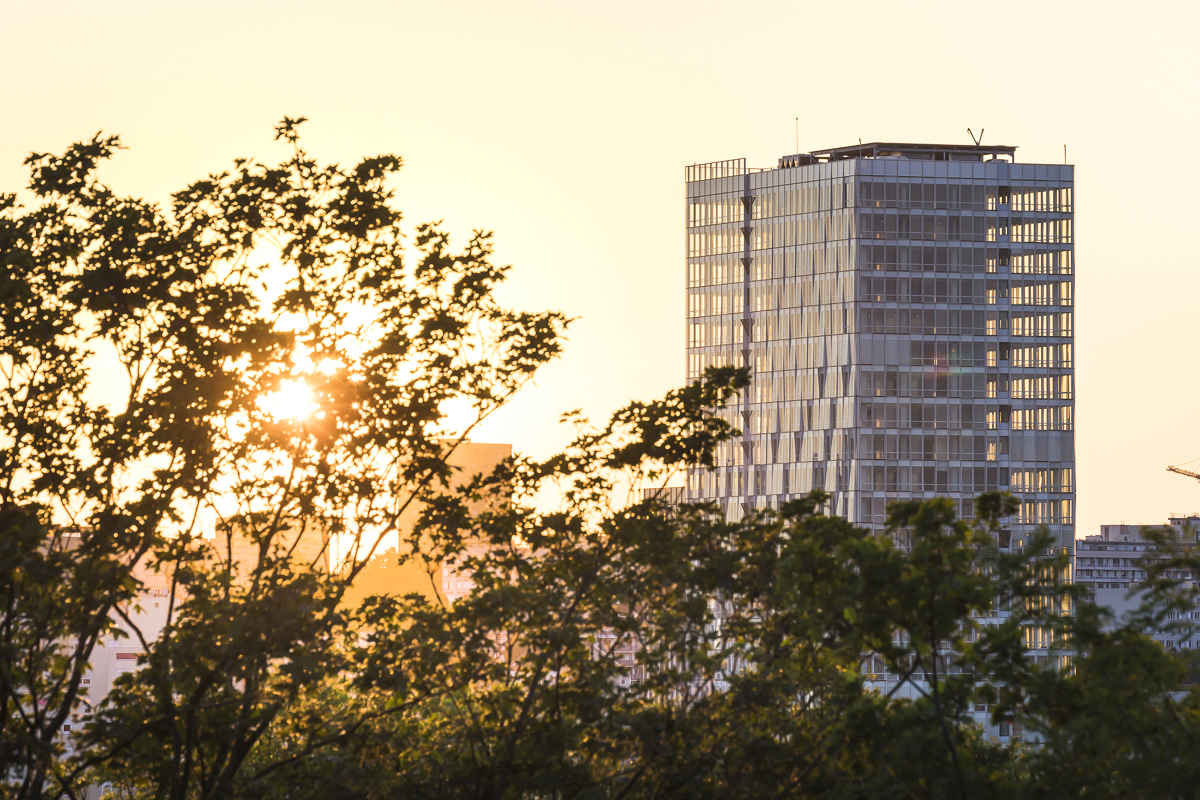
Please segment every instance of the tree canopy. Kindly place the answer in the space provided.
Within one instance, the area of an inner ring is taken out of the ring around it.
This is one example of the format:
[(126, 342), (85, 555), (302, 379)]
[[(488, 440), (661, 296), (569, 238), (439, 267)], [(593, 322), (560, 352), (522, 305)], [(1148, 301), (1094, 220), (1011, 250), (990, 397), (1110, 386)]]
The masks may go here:
[[(319, 163), (300, 147), (297, 118), (276, 128), (291, 154), (276, 166), (245, 159), (176, 193), (168, 208), (113, 193), (96, 174), (120, 142), (104, 136), (28, 160), (34, 208), (0, 196), (0, 577), (6, 600), (0, 621), (0, 781), (15, 798), (80, 797), (88, 784), (124, 798), (408, 797), (513, 798), (1179, 797), (1194, 794), (1198, 704), (1186, 664), (1146, 636), (1195, 598), (1177, 570), (1200, 570), (1192, 549), (1164, 534), (1139, 615), (1114, 621), (1070, 583), (1070, 558), (1039, 536), (1021, 552), (998, 548), (995, 533), (1016, 502), (1005, 494), (984, 494), (967, 522), (943, 499), (894, 503), (888, 523), (903, 548), (826, 513), (821, 492), (731, 521), (704, 503), (671, 508), (659, 497), (623, 503), (622, 491), (713, 464), (715, 445), (736, 434), (717, 412), (750, 382), (747, 371), (722, 367), (656, 401), (631, 403), (598, 428), (581, 421), (571, 446), (545, 461), (515, 456), (484, 475), (454, 476), (453, 450), (560, 352), (568, 321), (561, 313), (509, 310), (493, 294), (509, 269), (492, 263), (491, 235), (480, 230), (458, 251), (438, 223), (417, 225), (409, 242), (388, 183), (402, 162), (385, 154), (347, 168)], [(421, 595), (363, 594), (385, 567), (461, 562), (476, 588), (451, 606)], [(118, 677), (106, 698), (87, 694), (88, 665), (119, 640), (138, 643), (140, 668)], [(152, 637), (140, 623), (148, 576), (163, 577), (166, 624)], [(1000, 743), (979, 721), (979, 708), (1014, 735)], [(1049, 642), (1053, 660), (1030, 658), (1030, 631)], [(562, 492), (552, 511), (535, 502), (549, 485)], [(297, 545), (304, 535), (321, 541), (320, 560)], [(97, 402), (98, 383), (122, 390)]]

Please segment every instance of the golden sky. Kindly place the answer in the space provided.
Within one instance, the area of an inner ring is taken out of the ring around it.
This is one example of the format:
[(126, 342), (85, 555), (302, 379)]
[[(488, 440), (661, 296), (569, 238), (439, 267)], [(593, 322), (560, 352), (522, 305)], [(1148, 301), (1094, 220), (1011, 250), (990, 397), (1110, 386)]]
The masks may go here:
[(875, 140), (968, 143), (966, 128), (986, 128), (985, 143), (1019, 145), (1018, 160), (1061, 163), (1064, 143), (1077, 170), (1077, 423), (1079, 535), (1096, 532), (1102, 522), (1161, 522), (1168, 512), (1200, 510), (1200, 486), (1163, 468), (1200, 456), (1200, 374), (1194, 337), (1200, 266), (1191, 244), (1200, 160), (1187, 143), (1195, 131), (1198, 92), (1194, 37), (1200, 18), (1196, 3), (728, 2), (259, 2), (24, 2), (1, 0), (5, 77), (0, 82), (0, 192), (24, 187), (26, 153), (57, 149), (100, 130), (120, 134), (128, 147), (103, 174), (118, 192), (160, 198), (239, 156), (281, 157), (270, 131), (281, 115), (305, 115), (306, 146), (318, 157), (346, 162), (368, 153), (395, 152), (407, 161), (396, 188), (409, 222), (443, 218), (460, 235), (477, 226), (496, 230), (499, 259), (516, 267), (504, 298), (522, 307), (560, 309), (579, 318), (564, 356), (518, 401), (475, 437), (546, 455), (568, 435), (554, 423), (561, 411), (581, 406), (597, 420), (630, 398), (653, 397), (683, 382), (683, 165), (744, 156), (756, 167), (795, 151), (797, 116), (801, 151)]

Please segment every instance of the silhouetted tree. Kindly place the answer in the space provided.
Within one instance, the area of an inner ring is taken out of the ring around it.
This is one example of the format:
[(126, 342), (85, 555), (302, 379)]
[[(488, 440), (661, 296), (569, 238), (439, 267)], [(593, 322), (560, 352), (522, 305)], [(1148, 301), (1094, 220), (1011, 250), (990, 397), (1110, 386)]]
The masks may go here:
[[(401, 218), (386, 182), (402, 165), (395, 156), (370, 157), (349, 168), (319, 164), (298, 147), (297, 120), (285, 119), (276, 130), (293, 154), (279, 166), (239, 159), (232, 171), (208, 177), (174, 194), (169, 208), (117, 195), (97, 180), (96, 169), (119, 146), (117, 138), (98, 136), (61, 154), (29, 157), (36, 208), (25, 211), (11, 194), (0, 198), (0, 438), (0, 510), (5, 607), (0, 626), (1, 770), (19, 798), (75, 793), (93, 761), (155, 747), (146, 778), (160, 797), (228, 795), (255, 745), (303, 690), (348, 668), (341, 642), (353, 634), (337, 601), (406, 508), (450, 479), (446, 448), (510, 398), (560, 347), (564, 316), (506, 310), (492, 295), (508, 269), (491, 263), (490, 234), (476, 232), (460, 253), (436, 224), (418, 225), (411, 256), (405, 261)], [(119, 681), (85, 755), (63, 760), (62, 726), (82, 707), (81, 681), (104, 635), (139, 635), (128, 611), (138, 590), (137, 563), (159, 570), (170, 579), (170, 622), (159, 641), (145, 641), (145, 670)], [(293, 544), (301, 531), (319, 530), (348, 565), (325, 575), (300, 562)], [(214, 563), (201, 521), (213, 518), (253, 544), (253, 557)], [(101, 378), (121, 386), (120, 396), (100, 405), (87, 392)], [(444, 417), (451, 402), (469, 415), (452, 427)]]

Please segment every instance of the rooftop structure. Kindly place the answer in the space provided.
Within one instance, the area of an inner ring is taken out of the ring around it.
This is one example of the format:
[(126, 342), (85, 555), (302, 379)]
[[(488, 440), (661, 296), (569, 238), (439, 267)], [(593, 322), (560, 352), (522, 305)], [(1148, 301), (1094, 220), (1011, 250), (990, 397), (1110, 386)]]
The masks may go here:
[(904, 158), (910, 160), (976, 162), (1000, 159), (1014, 161), (1017, 147), (1001, 145), (973, 145), (872, 142), (814, 151), (810, 155), (822, 161), (832, 161), (859, 158)]

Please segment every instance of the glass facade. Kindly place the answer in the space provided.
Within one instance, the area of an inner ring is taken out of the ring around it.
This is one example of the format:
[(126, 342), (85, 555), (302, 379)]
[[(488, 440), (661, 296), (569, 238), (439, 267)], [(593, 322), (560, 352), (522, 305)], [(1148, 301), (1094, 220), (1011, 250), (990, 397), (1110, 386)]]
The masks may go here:
[(1018, 547), (1036, 525), (1047, 524), (1064, 548), (1074, 542), (1073, 327), (1073, 167), (1010, 162), (1014, 149), (919, 145), (864, 146), (782, 158), (778, 169), (748, 170), (743, 159), (687, 167), (687, 369), (690, 380), (716, 364), (747, 365), (753, 372), (752, 386), (726, 414), (743, 435), (721, 447), (716, 470), (694, 470), (688, 476), (688, 498), (718, 500), (731, 519), (822, 487), (832, 495), (828, 511), (881, 531), (889, 501), (937, 496), (953, 497), (968, 518), (976, 495), (995, 488), (1012, 491), (1023, 503), (1000, 537)]

